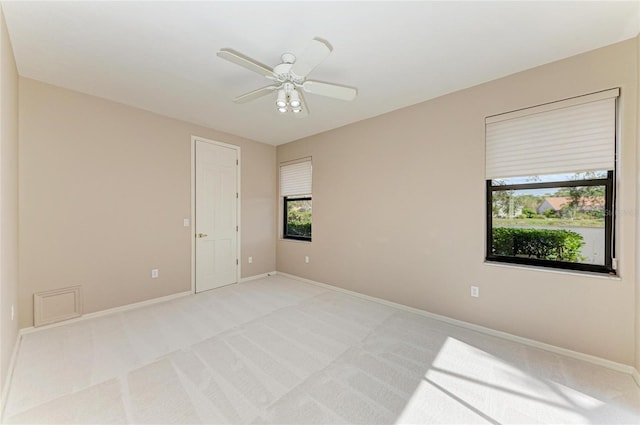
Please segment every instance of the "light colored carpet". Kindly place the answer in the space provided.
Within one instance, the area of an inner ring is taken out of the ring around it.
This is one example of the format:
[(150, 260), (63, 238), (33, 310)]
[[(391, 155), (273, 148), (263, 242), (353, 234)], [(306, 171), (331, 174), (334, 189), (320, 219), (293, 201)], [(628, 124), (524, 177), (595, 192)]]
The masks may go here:
[(458, 327), (348, 295), (279, 276), (274, 276), (146, 307), (74, 323), (25, 335), (20, 348), (4, 416), (5, 423), (199, 423), (276, 424), (513, 423), (640, 423), (640, 390), (629, 375)]

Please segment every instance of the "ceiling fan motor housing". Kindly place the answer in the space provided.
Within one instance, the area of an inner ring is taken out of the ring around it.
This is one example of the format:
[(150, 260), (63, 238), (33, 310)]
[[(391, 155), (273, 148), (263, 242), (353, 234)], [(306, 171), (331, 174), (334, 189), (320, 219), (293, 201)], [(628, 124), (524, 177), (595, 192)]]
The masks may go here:
[(286, 64), (291, 64), (295, 63), (296, 59), (295, 55), (291, 53), (283, 53), (281, 57), (283, 63)]
[(275, 80), (282, 83), (286, 83), (289, 82), (295, 85), (300, 86), (304, 83), (305, 77), (300, 77), (291, 72), (291, 68), (293, 67), (293, 63), (282, 63), (275, 66), (273, 70)]

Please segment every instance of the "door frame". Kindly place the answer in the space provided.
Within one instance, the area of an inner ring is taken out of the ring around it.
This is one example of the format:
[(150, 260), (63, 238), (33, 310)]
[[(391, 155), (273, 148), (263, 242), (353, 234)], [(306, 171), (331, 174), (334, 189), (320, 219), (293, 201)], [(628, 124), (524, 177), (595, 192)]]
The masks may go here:
[(236, 203), (236, 222), (238, 227), (236, 244), (237, 248), (236, 254), (238, 262), (236, 270), (236, 283), (240, 283), (242, 261), (240, 261), (241, 257), (241, 233), (242, 229), (241, 222), (241, 150), (240, 146), (225, 143), (192, 135), (191, 138), (191, 205), (190, 224), (189, 229), (191, 241), (191, 293), (195, 293), (196, 288), (195, 285), (196, 266), (195, 259), (195, 230), (196, 226), (195, 207), (196, 198), (195, 187), (196, 175), (195, 177), (196, 167), (196, 141), (207, 143), (236, 150), (238, 162), (236, 170), (236, 177), (238, 197)]

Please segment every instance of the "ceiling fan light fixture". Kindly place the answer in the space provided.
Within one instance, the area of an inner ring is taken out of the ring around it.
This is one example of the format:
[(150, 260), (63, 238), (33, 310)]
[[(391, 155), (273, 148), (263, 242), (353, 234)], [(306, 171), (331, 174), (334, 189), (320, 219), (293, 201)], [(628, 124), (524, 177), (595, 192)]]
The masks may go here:
[(298, 108), (301, 106), (301, 102), (298, 94), (296, 90), (294, 89), (293, 89), (290, 94), (289, 99), (289, 105), (293, 108)]
[[(280, 112), (286, 112), (287, 101), (286, 98), (286, 93), (284, 89), (280, 89), (279, 91), (278, 89), (278, 96), (276, 102), (276, 106), (279, 108)], [(285, 111), (281, 111), (284, 107)]]
[(281, 113), (285, 113), (289, 110), (285, 107), (279, 107), (278, 110)]

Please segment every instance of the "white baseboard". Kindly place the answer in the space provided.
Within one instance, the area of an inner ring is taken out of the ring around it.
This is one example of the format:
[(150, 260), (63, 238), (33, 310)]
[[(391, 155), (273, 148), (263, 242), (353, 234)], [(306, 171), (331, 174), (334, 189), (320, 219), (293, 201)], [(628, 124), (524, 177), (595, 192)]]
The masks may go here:
[(173, 294), (126, 305), (90, 313), (84, 314), (80, 317), (55, 323), (39, 327), (28, 327), (20, 330), (20, 334), (23, 335), (73, 323), (107, 315), (130, 310), (141, 307), (159, 303), (194, 294), (190, 290)]
[(319, 282), (278, 271), (278, 275), (287, 277), (318, 286), (344, 293), (353, 296), (386, 305), (414, 313), (450, 324), (523, 344), (587, 362), (632, 375), (637, 384), (640, 386), (640, 375), (634, 367), (606, 359), (526, 338), (471, 323), (448, 317), (378, 298)]
[(7, 371), (7, 373), (0, 397), (0, 423), (3, 423), (4, 413), (6, 402), (8, 398), (11, 383), (16, 360), (17, 360), (17, 355), (21, 341), (22, 335), (18, 333), (11, 356)]
[(243, 283), (251, 281), (260, 279), (271, 276), (277, 274), (277, 272), (273, 271), (271, 272), (265, 273), (257, 275), (241, 278), (238, 283)]

